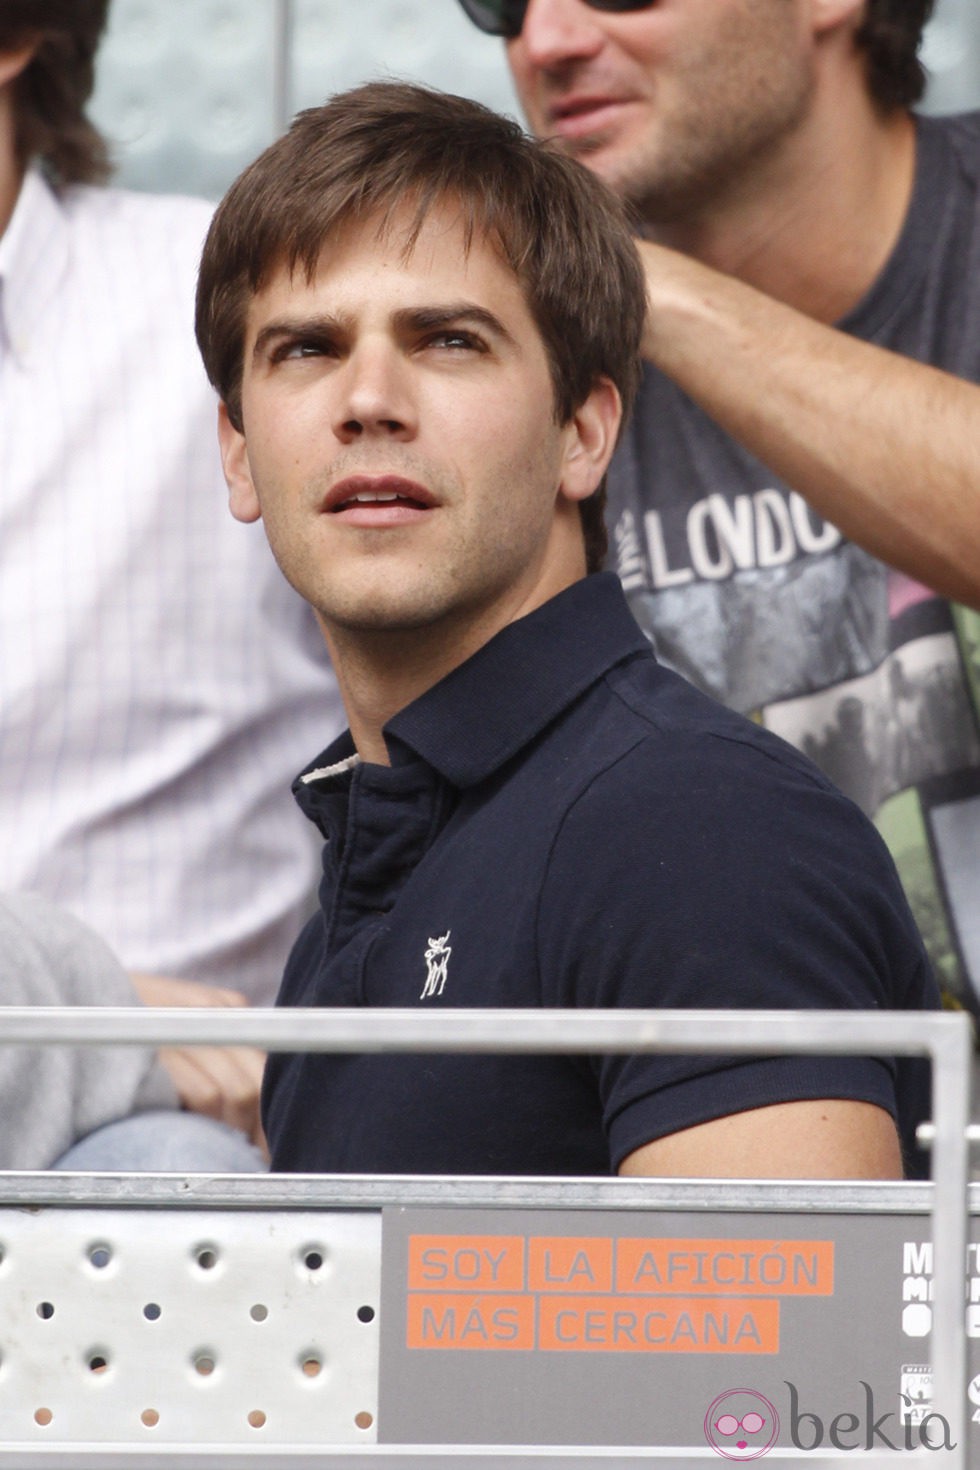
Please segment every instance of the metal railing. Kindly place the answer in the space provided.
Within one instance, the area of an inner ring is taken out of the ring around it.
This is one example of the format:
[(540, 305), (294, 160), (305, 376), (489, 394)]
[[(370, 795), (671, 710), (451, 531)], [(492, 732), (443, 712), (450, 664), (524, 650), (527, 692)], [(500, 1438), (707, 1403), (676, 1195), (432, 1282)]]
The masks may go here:
[[(932, 1182), (929, 1193), (934, 1261), (932, 1347), (934, 1403), (946, 1419), (955, 1449), (939, 1456), (944, 1470), (966, 1470), (966, 1341), (963, 1286), (967, 1244), (968, 1148), (972, 1030), (966, 1015), (862, 1012), (446, 1010), (435, 1013), (381, 1009), (201, 1010), (85, 1008), (0, 1008), (0, 1044), (252, 1045), (275, 1051), (588, 1053), (695, 1052), (925, 1056), (932, 1062)], [(217, 1467), (316, 1464), (319, 1469), (365, 1457), (403, 1466), (429, 1464), (490, 1467), (514, 1464), (632, 1466), (665, 1457), (714, 1463), (712, 1450), (515, 1447), (433, 1447), (374, 1445), (341, 1451), (291, 1446), (246, 1450), (195, 1449), (193, 1463)], [(154, 1198), (154, 1181), (143, 1177), (0, 1174), (0, 1205), (85, 1204)], [(95, 1446), (59, 1452), (40, 1448), (0, 1449), (0, 1466), (155, 1464), (175, 1450), (161, 1445), (154, 1452)], [(289, 1193), (291, 1180), (240, 1181), (228, 1191), (228, 1203)], [(938, 1461), (935, 1453), (872, 1451), (846, 1454), (868, 1467)], [(844, 1210), (856, 1192), (907, 1190), (905, 1185), (855, 1185), (819, 1185), (828, 1202), (836, 1196)], [(651, 1205), (664, 1181), (610, 1180), (605, 1185), (626, 1189), (632, 1201)], [(501, 1191), (533, 1198), (532, 1182), (483, 1181), (483, 1192), (499, 1199)], [(737, 1196), (745, 1181), (712, 1182), (709, 1193), (716, 1206)], [(823, 1451), (802, 1456), (808, 1466), (839, 1464), (842, 1456)], [(799, 1462), (800, 1451), (773, 1449), (767, 1463)], [(360, 1180), (365, 1205), (377, 1186)], [(782, 1180), (778, 1188), (791, 1200), (795, 1186)], [(203, 1193), (211, 1204), (222, 1192), (212, 1186)], [(553, 1187), (575, 1190), (571, 1181), (549, 1181)], [(311, 1181), (298, 1182), (308, 1202)]]

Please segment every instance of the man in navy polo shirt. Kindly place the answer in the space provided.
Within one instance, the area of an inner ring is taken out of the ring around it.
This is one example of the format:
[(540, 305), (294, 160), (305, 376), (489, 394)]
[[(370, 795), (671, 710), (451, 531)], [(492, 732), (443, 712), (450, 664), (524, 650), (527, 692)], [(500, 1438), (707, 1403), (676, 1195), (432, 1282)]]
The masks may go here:
[[(286, 1005), (453, 1007), (932, 1007), (936, 990), (891, 862), (871, 825), (802, 756), (658, 666), (612, 575), (600, 573), (602, 480), (635, 388), (644, 296), (638, 260), (618, 205), (586, 171), (475, 104), (399, 84), (372, 84), (308, 112), (237, 181), (218, 210), (204, 251), (198, 297), (198, 339), (221, 400), (220, 437), (234, 515), (263, 522), (284, 575), (316, 608), (344, 696), (351, 729), (297, 779), (296, 798), (326, 839), (321, 906), (293, 949), (279, 1000)], [(924, 1102), (922, 1072), (908, 1064), (861, 1058), (374, 1056), (275, 1057), (268, 1066), (263, 1103), (275, 1169), (471, 1173), (900, 1176)]]

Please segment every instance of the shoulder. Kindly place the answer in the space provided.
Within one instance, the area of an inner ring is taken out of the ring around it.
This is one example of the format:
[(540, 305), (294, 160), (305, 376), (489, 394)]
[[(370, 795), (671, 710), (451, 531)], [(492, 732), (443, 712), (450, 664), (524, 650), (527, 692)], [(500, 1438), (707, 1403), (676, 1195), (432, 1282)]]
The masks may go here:
[[(795, 811), (833, 810), (841, 819), (868, 826), (861, 814), (802, 753), (777, 736), (715, 700), (651, 658), (637, 658), (610, 671), (605, 680), (606, 707), (604, 741), (612, 754), (604, 764), (597, 764), (573, 815), (581, 821), (614, 805), (629, 805), (633, 822), (647, 827), (651, 801), (659, 811), (683, 812), (690, 823), (709, 813), (745, 818), (773, 819), (780, 825), (791, 819)], [(620, 736), (615, 744), (608, 736), (614, 728)], [(782, 793), (783, 802), (774, 802), (773, 794)]]
[[(966, 112), (942, 116), (931, 117), (925, 125), (945, 134), (951, 139), (968, 141), (980, 146), (980, 108)], [(920, 126), (924, 120), (920, 117)]]
[(877, 867), (890, 861), (872, 824), (806, 758), (778, 738), (721, 709), (717, 719), (635, 718), (632, 743), (593, 775), (566, 813), (555, 848), (587, 849), (604, 835), (614, 833), (628, 880), (639, 883), (638, 860), (655, 861), (664, 874), (717, 874), (736, 884), (749, 866), (766, 870), (785, 862), (790, 869), (813, 852), (824, 852), (836, 870), (871, 861)]
[[(650, 721), (634, 743), (592, 779), (569, 809), (552, 845), (541, 905), (540, 941), (562, 985), (576, 973), (583, 985), (610, 986), (605, 1003), (622, 1003), (624, 975), (635, 1004), (715, 1005), (852, 1004), (858, 992), (872, 1005), (900, 1003), (903, 993), (921, 981), (922, 950), (892, 860), (871, 822), (796, 750), (685, 686), (676, 694), (676, 707)], [(567, 994), (562, 1003), (583, 1003)]]
[(150, 194), (126, 189), (77, 186), (64, 191), (60, 198), (62, 211), (74, 242), (110, 253), (127, 252), (145, 262), (176, 263), (195, 268), (214, 207), (206, 200), (187, 196)]
[(606, 682), (613, 710), (608, 722), (622, 734), (607, 763), (596, 768), (565, 816), (562, 839), (615, 823), (615, 830), (630, 834), (641, 852), (663, 846), (677, 863), (689, 849), (707, 863), (731, 861), (735, 852), (745, 857), (758, 845), (760, 861), (769, 858), (774, 846), (799, 852), (825, 840), (827, 833), (849, 834), (856, 850), (888, 862), (884, 846), (869, 820), (799, 751), (769, 731), (724, 706), (652, 660), (638, 660), (610, 672)]
[(916, 120), (920, 141), (925, 144), (924, 153), (927, 160), (931, 158), (939, 160), (944, 146), (952, 154), (958, 171), (965, 179), (976, 183), (980, 177), (980, 109), (966, 113), (944, 116), (917, 115)]
[(90, 222), (137, 230), (166, 224), (176, 229), (202, 234), (206, 230), (215, 206), (206, 199), (190, 195), (162, 194), (110, 186), (75, 185), (63, 190), (58, 197), (62, 207), (68, 217), (81, 223)]

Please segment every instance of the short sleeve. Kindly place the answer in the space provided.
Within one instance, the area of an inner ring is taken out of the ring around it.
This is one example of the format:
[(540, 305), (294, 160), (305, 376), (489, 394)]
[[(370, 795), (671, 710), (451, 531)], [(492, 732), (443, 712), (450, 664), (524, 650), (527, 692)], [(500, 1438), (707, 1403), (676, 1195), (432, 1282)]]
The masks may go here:
[[(864, 815), (794, 753), (699, 731), (689, 737), (649, 735), (597, 776), (569, 810), (553, 845), (538, 914), (543, 1001), (555, 1006), (615, 1008), (862, 1009), (931, 1006), (936, 1000), (923, 950), (888, 851)], [(614, 1169), (632, 1150), (653, 1139), (728, 1114), (790, 1099), (841, 1097), (873, 1102), (898, 1115), (896, 1063), (887, 1057), (740, 1057), (722, 1054), (607, 1057), (593, 1060)]]

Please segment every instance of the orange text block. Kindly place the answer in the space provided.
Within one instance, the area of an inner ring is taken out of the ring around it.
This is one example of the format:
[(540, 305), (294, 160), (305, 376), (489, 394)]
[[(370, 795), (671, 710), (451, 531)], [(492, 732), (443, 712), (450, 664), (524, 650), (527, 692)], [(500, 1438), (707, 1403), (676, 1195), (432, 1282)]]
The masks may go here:
[(656, 1295), (692, 1293), (781, 1296), (822, 1296), (834, 1294), (834, 1243), (830, 1241), (791, 1241), (687, 1239), (620, 1239), (617, 1243), (615, 1289), (619, 1292), (648, 1293)]
[(779, 1302), (769, 1299), (701, 1298), (593, 1297), (573, 1295), (541, 1297), (539, 1305), (538, 1347), (545, 1351), (707, 1353), (776, 1353), (779, 1348)]
[(473, 1295), (452, 1292), (448, 1293), (416, 1293), (408, 1297), (407, 1347), (418, 1349), (485, 1350), (533, 1349), (535, 1345), (535, 1300), (532, 1296), (512, 1295)]
[(408, 1290), (425, 1290), (480, 1292), (511, 1292), (524, 1290), (525, 1284), (525, 1237), (517, 1236), (413, 1235), (409, 1239)]
[(542, 1292), (611, 1291), (613, 1287), (613, 1240), (609, 1238), (579, 1237), (531, 1237), (528, 1242), (528, 1290)]

